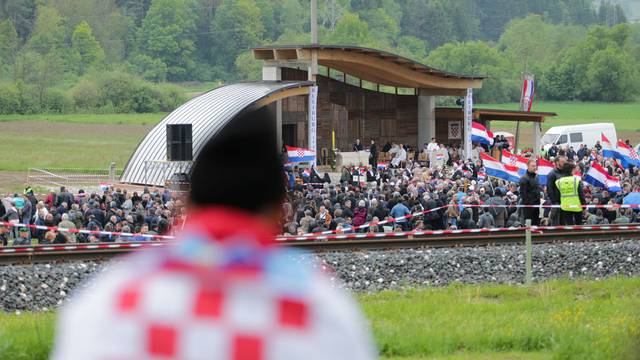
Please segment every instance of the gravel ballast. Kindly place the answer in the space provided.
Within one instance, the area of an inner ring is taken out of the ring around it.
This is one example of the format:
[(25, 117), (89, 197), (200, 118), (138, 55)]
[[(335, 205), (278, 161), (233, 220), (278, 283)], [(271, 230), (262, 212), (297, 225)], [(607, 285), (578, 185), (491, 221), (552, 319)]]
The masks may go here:
[[(367, 292), (415, 287), (442, 286), (455, 282), (472, 284), (487, 283), (503, 283), (514, 284), (523, 282), (525, 270), (525, 255), (524, 246), (497, 246), (491, 247), (416, 249), (328, 253), (318, 254), (319, 259), (335, 272), (335, 278), (342, 280), (341, 286), (360, 292)], [(573, 243), (533, 245), (533, 273), (535, 281), (557, 278), (581, 278), (600, 279), (610, 276), (640, 276), (640, 241), (622, 241), (618, 242)], [(6, 312), (47, 310), (59, 306), (68, 298), (71, 291), (97, 272), (105, 270), (110, 264), (87, 261), (53, 264), (41, 264), (25, 266), (0, 266), (0, 308)]]

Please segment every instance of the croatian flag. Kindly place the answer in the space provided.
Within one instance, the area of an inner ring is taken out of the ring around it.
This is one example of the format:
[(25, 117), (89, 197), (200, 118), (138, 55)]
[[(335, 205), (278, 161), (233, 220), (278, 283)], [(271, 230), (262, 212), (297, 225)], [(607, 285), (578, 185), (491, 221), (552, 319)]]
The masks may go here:
[(386, 169), (387, 168), (387, 164), (384, 162), (378, 162), (377, 165), (377, 169), (382, 170)]
[(541, 158), (537, 160), (538, 169), (537, 173), (539, 178), (539, 182), (542, 186), (546, 186), (547, 182), (547, 178), (548, 174), (552, 171), (554, 167), (553, 163), (545, 159)]
[(512, 153), (508, 151), (503, 149), (502, 152), (502, 157), (501, 159), (502, 163), (509, 165), (514, 166), (518, 168), (518, 173), (523, 176), (527, 170), (527, 165), (528, 159)]
[(533, 76), (527, 75), (524, 80), (523, 84), (523, 88), (521, 97), (522, 109), (525, 111), (530, 112), (534, 96), (534, 81)]
[(597, 187), (606, 189), (611, 192), (618, 192), (622, 190), (621, 188), (619, 179), (613, 176), (609, 175), (607, 171), (595, 162), (593, 162), (590, 168), (587, 172), (584, 181), (592, 185)]
[(481, 151), (480, 155), (487, 175), (508, 181), (513, 182), (519, 182), (520, 178), (518, 172), (518, 168), (514, 166), (503, 164), (497, 160), (490, 156), (482, 152)]
[(632, 148), (622, 141), (620, 139), (617, 144), (617, 157), (621, 162), (622, 165), (625, 169), (631, 166), (640, 166), (640, 160), (638, 159), (638, 155), (633, 148)]
[(617, 158), (617, 153), (614, 147), (606, 136), (602, 133), (601, 135), (602, 149), (603, 153), (603, 157), (608, 158)]
[(486, 127), (479, 123), (472, 121), (471, 142), (481, 143), (489, 145), (493, 145), (493, 133), (487, 130)]
[(286, 146), (287, 153), (288, 157), (288, 161), (292, 163), (311, 162), (315, 161), (315, 152), (309, 149), (301, 148)]
[(477, 175), (477, 180), (480, 181), (485, 181), (486, 179), (486, 174), (483, 172), (478, 172)]

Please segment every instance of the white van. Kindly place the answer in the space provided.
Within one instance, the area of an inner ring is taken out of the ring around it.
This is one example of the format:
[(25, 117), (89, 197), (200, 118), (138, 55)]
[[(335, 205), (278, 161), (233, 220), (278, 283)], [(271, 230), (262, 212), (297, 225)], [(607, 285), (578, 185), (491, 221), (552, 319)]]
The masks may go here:
[(604, 134), (611, 143), (613, 145), (617, 143), (617, 136), (615, 127), (613, 123), (596, 123), (592, 124), (587, 124), (563, 126), (558, 126), (550, 128), (542, 137), (541, 142), (545, 150), (548, 150), (553, 143), (561, 147), (565, 147), (572, 146), (576, 152), (579, 148), (580, 144), (586, 144), (588, 148), (593, 148), (597, 141), (601, 141), (601, 135)]

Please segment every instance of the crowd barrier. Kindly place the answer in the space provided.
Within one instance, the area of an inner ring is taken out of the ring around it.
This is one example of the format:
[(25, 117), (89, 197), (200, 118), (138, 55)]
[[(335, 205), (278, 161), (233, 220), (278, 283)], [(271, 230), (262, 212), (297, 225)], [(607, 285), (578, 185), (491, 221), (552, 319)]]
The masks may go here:
[[(355, 231), (366, 229), (372, 226), (381, 226), (386, 224), (393, 223), (445, 209), (451, 206), (460, 206), (464, 208), (486, 208), (499, 207), (522, 208), (537, 208), (541, 209), (552, 208), (560, 208), (560, 205), (498, 205), (476, 204), (455, 205), (451, 204), (413, 213), (400, 217), (383, 220), (375, 223), (371, 222), (345, 229), (339, 229), (301, 235), (283, 236), (277, 236), (276, 240), (280, 241), (293, 240), (307, 240), (314, 239), (318, 240), (372, 237), (394, 237), (412, 235), (436, 235), (492, 232), (524, 229), (524, 227), (445, 230), (428, 230), (381, 233), (355, 233)], [(52, 226), (6, 222), (0, 222), (0, 224), (9, 227), (24, 227), (37, 230), (76, 233), (102, 236), (125, 237), (143, 237), (149, 239), (173, 240), (176, 236), (168, 235), (163, 235), (119, 232), (113, 232), (98, 230), (74, 229)], [(635, 204), (593, 205), (572, 206), (576, 208), (591, 209), (597, 208), (608, 209), (640, 209), (640, 205)], [(560, 229), (571, 230), (577, 228), (569, 226), (548, 226), (543, 229)], [(542, 229), (542, 227), (531, 227), (535, 230)]]

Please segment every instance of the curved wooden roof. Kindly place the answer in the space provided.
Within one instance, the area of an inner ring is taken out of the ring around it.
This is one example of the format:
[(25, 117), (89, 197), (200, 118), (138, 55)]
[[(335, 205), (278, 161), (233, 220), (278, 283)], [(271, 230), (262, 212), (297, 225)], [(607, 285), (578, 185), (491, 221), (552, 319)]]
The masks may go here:
[(485, 76), (455, 74), (436, 69), (404, 57), (380, 50), (350, 46), (308, 45), (276, 45), (252, 48), (255, 59), (282, 63), (285, 68), (289, 64), (295, 64), (296, 61), (305, 62), (311, 61), (313, 52), (317, 55), (318, 64), (352, 75), (366, 81), (389, 86), (424, 89), (436, 93), (440, 90), (444, 90), (443, 95), (448, 90), (460, 90), (470, 88), (481, 88)]

